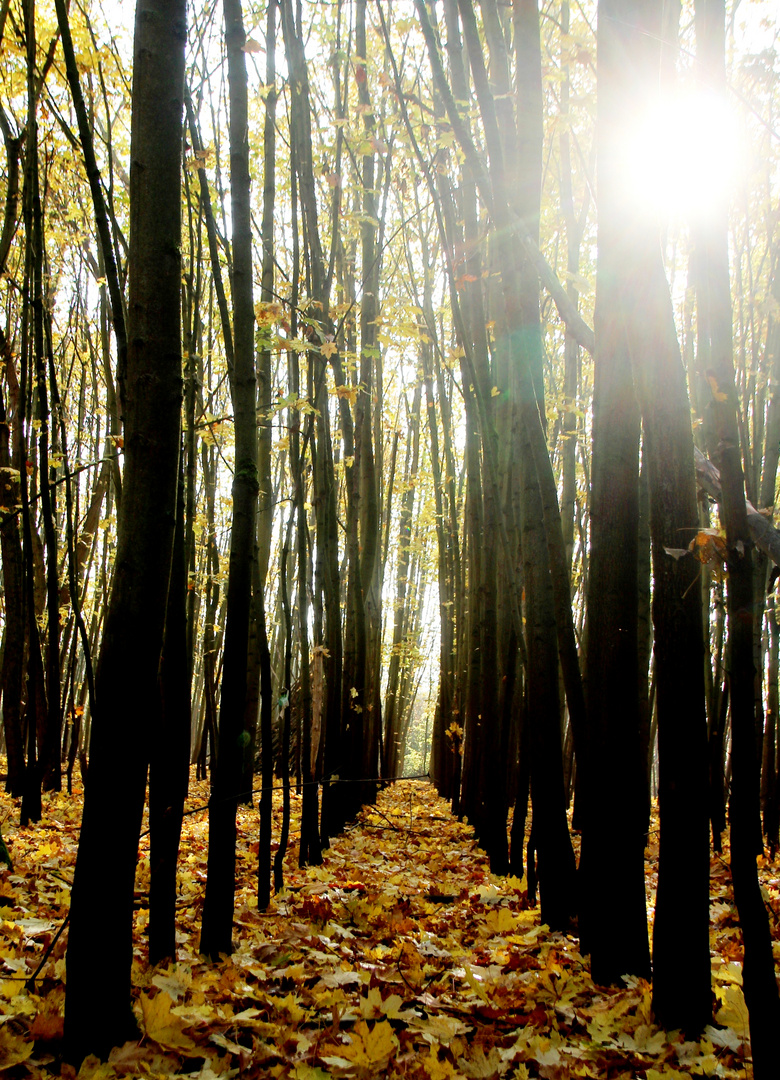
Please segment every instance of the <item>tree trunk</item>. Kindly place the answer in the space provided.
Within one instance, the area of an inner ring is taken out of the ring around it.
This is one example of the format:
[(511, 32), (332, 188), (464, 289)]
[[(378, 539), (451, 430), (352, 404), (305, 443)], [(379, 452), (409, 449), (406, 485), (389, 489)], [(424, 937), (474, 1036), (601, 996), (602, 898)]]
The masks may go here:
[(150, 855), (149, 958), (151, 964), (156, 964), (167, 958), (176, 960), (175, 915), (177, 890), (176, 875), (183, 813), (189, 778), (191, 669), (187, 645), (187, 569), (185, 555), (184, 476), (181, 468), (177, 496), (176, 522), (159, 682), (158, 706), (159, 710), (158, 735), (151, 748), (149, 792)]
[(638, 632), (639, 412), (634, 389), (627, 327), (634, 302), (622, 283), (636, 259), (633, 218), (620, 194), (622, 182), (619, 155), (624, 135), (624, 115), (629, 108), (631, 42), (613, 16), (611, 3), (601, 1), (598, 26), (598, 256), (594, 370), (590, 568), (587, 603), (587, 649), (588, 733), (587, 758), (577, 762), (584, 775), (585, 797), (581, 865), (581, 935), (584, 952), (590, 952), (592, 976), (597, 983), (616, 983), (625, 973), (650, 978), (650, 959), (645, 894), (643, 816), (638, 697)]
[(206, 894), (204, 903), (200, 950), (212, 958), (232, 951), (232, 926), (235, 891), (236, 816), (241, 784), (241, 767), (247, 737), (244, 725), (247, 684), (247, 664), (251, 598), (251, 568), (255, 537), (258, 484), (256, 417), (256, 379), (254, 353), (254, 327), (246, 55), (241, 0), (224, 0), (224, 10), (230, 106), (230, 147), (231, 169), (233, 342), (234, 348), (232, 391), (235, 431), (235, 465), (232, 488), (233, 506), (227, 592), (227, 606), (219, 728), (219, 751), (209, 807), (209, 845)]
[[(181, 153), (184, 52), (186, 37), (185, 8), (181, 0), (151, 0), (138, 10), (135, 37), (131, 165), (130, 306), (124, 486), (114, 576), (96, 682), (97, 711), (92, 720), (90, 766), (72, 896), (67, 962), (65, 1036), (68, 1058), (79, 1063), (88, 1052), (103, 1055), (136, 1033), (136, 1025), (130, 1009), (134, 877), (152, 733), (149, 704), (155, 697), (173, 547), (182, 391), (180, 315)], [(98, 950), (101, 957), (101, 993), (95, 995), (93, 960)]]
[[(758, 1080), (769, 1080), (777, 1071), (775, 1035), (780, 1025), (780, 1006), (768, 916), (757, 873), (756, 855), (762, 853), (759, 799), (759, 758), (755, 734), (753, 626), (753, 571), (737, 417), (737, 397), (734, 385), (728, 243), (728, 217), (726, 204), (718, 206), (711, 219), (698, 222), (699, 263), (698, 308), (707, 347), (707, 378), (712, 391), (711, 411), (717, 448), (723, 497), (721, 511), (728, 552), (727, 602), (732, 739), (732, 786), (729, 810), (732, 882), (744, 944), (743, 988), (748, 1009), (754, 1077)], [(695, 8), (698, 67), (707, 86), (725, 98), (725, 0), (697, 0)]]

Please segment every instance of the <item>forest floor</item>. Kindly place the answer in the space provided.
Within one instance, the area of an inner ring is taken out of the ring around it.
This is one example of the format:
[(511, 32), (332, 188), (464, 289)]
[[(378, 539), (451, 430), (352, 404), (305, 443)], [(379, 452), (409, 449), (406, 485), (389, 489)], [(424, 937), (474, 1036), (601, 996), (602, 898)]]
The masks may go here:
[[(741, 943), (726, 860), (713, 856), (711, 871), (711, 936), (714, 1022), (697, 1041), (653, 1026), (650, 984), (631, 977), (618, 989), (594, 985), (575, 937), (549, 932), (528, 902), (525, 881), (493, 878), (468, 826), (457, 822), (429, 783), (401, 782), (380, 794), (377, 805), (331, 844), (320, 867), (298, 870), (295, 844), (287, 854), (285, 887), (262, 914), (256, 904), (257, 810), (239, 810), (239, 868), (233, 957), (210, 964), (197, 951), (206, 870), (207, 824), (205, 811), (186, 816), (181, 853), (177, 935), (179, 963), (153, 968), (148, 965), (145, 931), (148, 921), (148, 837), (142, 840), (136, 885), (134, 1006), (143, 1038), (115, 1050), (106, 1064), (89, 1057), (78, 1072), (61, 1061), (66, 933), (59, 938), (36, 981), (34, 992), (25, 986), (67, 914), (81, 811), (81, 792), (45, 795), (43, 823), (33, 828), (18, 828), (18, 803), (0, 794), (0, 826), (14, 863), (13, 872), (0, 866), (0, 1075), (6, 1080), (59, 1076), (95, 1080), (118, 1077), (283, 1078), (318, 1080), (387, 1076), (439, 1080), (450, 1078), (657, 1080), (691, 1076), (750, 1077), (747, 1014), (741, 988)], [(780, 940), (780, 864), (765, 862), (760, 869), (776, 937)], [(652, 846), (647, 861), (648, 907), (652, 915), (657, 852)], [(191, 783), (189, 807), (207, 802), (206, 784)], [(300, 800), (293, 795), (293, 816), (300, 814)]]

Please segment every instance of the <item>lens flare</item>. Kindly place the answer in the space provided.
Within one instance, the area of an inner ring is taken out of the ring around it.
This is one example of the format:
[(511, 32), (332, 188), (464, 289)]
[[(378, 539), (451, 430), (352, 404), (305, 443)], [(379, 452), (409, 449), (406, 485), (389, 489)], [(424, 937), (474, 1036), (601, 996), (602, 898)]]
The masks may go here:
[(701, 90), (683, 92), (656, 101), (639, 116), (625, 139), (624, 156), (625, 183), (633, 193), (638, 208), (659, 214), (662, 218), (675, 217), (694, 219), (705, 217), (727, 201), (734, 190), (746, 153), (735, 114), (720, 96)]

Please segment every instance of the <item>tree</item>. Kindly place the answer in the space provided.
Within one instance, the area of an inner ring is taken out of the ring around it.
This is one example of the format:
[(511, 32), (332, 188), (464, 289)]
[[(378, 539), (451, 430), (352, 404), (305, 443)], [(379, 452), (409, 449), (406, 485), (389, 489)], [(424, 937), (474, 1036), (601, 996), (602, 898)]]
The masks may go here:
[[(776, 1068), (773, 1033), (780, 1022), (780, 1000), (775, 972), (769, 921), (756, 870), (756, 853), (761, 851), (759, 804), (759, 758), (754, 713), (753, 592), (752, 540), (747, 518), (733, 371), (727, 212), (723, 201), (706, 217), (703, 213), (697, 223), (697, 308), (706, 369), (712, 399), (708, 407), (722, 485), (721, 518), (725, 527), (728, 570), (727, 596), (733, 775), (729, 808), (731, 872), (744, 945), (743, 983), (749, 1017), (754, 1076), (759, 1080), (770, 1077)], [(698, 70), (710, 93), (725, 94), (725, 5), (723, 0), (697, 0), (695, 8)]]
[[(697, 509), (689, 402), (669, 290), (658, 241), (658, 223), (653, 213), (634, 205), (636, 225), (631, 268), (623, 283), (634, 307), (625, 329), (642, 417), (648, 475), (653, 569), (653, 618), (659, 749), (659, 808), (661, 824), (658, 886), (653, 941), (653, 1006), (660, 1024), (700, 1030), (711, 1017), (710, 967), (709, 963), (707, 783), (701, 608), (694, 561), (668, 553), (696, 531)], [(657, 0), (641, 0), (627, 13), (624, 5), (604, 10), (624, 35), (625, 49), (632, 61), (617, 92), (624, 102), (636, 102), (658, 84), (662, 6)], [(684, 981), (679, 978), (680, 967), (688, 974)]]
[(209, 865), (202, 926), (201, 951), (213, 958), (232, 951), (232, 928), (235, 882), (236, 813), (239, 798), (244, 744), (248, 737), (244, 728), (251, 591), (251, 571), (256, 531), (256, 509), (258, 493), (254, 329), (249, 156), (247, 109), (246, 39), (240, 0), (225, 0), (224, 8), (230, 101), (231, 205), (233, 230), (232, 267), (233, 336), (234, 356), (231, 383), (235, 429), (235, 461), (232, 490), (233, 507), (228, 578), (225, 643), (216, 771), (209, 806)]
[[(78, 1062), (88, 1053), (103, 1054), (135, 1033), (135, 1022), (130, 1009), (133, 885), (153, 728), (149, 703), (155, 699), (166, 611), (174, 535), (182, 391), (180, 321), (181, 149), (186, 18), (183, 0), (153, 0), (137, 10), (134, 52), (129, 280), (129, 335), (125, 429), (125, 471), (115, 571), (96, 679), (96, 713), (92, 720), (89, 773), (73, 889), (67, 959), (65, 1034), (68, 1056)], [(98, 950), (101, 957), (101, 990), (96, 996), (92, 967)]]
[(581, 928), (583, 947), (590, 955), (594, 981), (609, 984), (629, 973), (650, 977), (650, 959), (645, 898), (644, 847), (638, 700), (638, 639), (639, 413), (632, 374), (629, 329), (636, 301), (625, 285), (637, 255), (637, 216), (620, 169), (620, 154), (627, 124), (646, 91), (633, 82), (632, 17), (617, 19), (617, 6), (601, 0), (598, 24), (598, 107), (597, 136), (598, 216), (598, 267), (595, 321), (596, 349), (594, 360), (590, 572), (587, 602), (587, 671), (588, 742), (586, 761), (577, 760), (584, 772), (585, 804), (580, 872), (582, 893)]

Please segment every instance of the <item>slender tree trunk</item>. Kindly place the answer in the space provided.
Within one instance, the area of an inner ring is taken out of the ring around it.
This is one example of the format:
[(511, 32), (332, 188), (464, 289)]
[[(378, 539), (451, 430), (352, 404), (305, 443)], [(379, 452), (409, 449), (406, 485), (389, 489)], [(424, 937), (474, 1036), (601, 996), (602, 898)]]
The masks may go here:
[(176, 959), (175, 928), (176, 876), (183, 812), (189, 777), (191, 672), (187, 641), (187, 570), (185, 554), (184, 475), (180, 468), (177, 502), (176, 522), (159, 683), (159, 733), (152, 746), (149, 783), (150, 863), (149, 962), (155, 964), (167, 958)]
[[(21, 721), (24, 666), (25, 623), (24, 606), (23, 555), (16, 508), (21, 497), (18, 470), (12, 469), (10, 462), (8, 417), (3, 403), (0, 419), (0, 486), (3, 508), (14, 513), (4, 513), (0, 530), (5, 610), (5, 637), (2, 660), (3, 729), (5, 735), (8, 771), (5, 790), (13, 797), (21, 796), (23, 790), (25, 761)], [(2, 345), (8, 363), (10, 350), (3, 335)]]
[(399, 776), (399, 766), (403, 756), (401, 725), (403, 702), (400, 696), (401, 669), (409, 660), (404, 654), (407, 641), (406, 632), (409, 620), (407, 593), (409, 589), (410, 549), (415, 491), (419, 461), (419, 418), (421, 403), (421, 384), (417, 383), (408, 420), (409, 440), (407, 448), (400, 512), (393, 633), (384, 712), (384, 750), (383, 777)]
[[(258, 405), (260, 420), (258, 454), (259, 489), (258, 502), (258, 571), (260, 598), (262, 605), (260, 625), (260, 661), (262, 783), (260, 805), (260, 830), (258, 860), (258, 909), (265, 910), (270, 902), (273, 780), (273, 721), (274, 709), (271, 664), (265, 614), (265, 592), (272, 537), (274, 509), (271, 468), (272, 426), (272, 379), (270, 342), (264, 342), (259, 354), (258, 377)], [(264, 145), (264, 189), (263, 194), (261, 303), (272, 303), (274, 290), (274, 241), (275, 181), (275, 120), (277, 93), (275, 87), (276, 5), (271, 2), (268, 6), (266, 33), (266, 85), (271, 87), (265, 101)]]
[[(752, 544), (747, 519), (733, 367), (727, 207), (721, 204), (710, 220), (701, 222), (697, 233), (700, 247), (698, 309), (708, 347), (707, 377), (712, 391), (711, 411), (718, 452), (723, 499), (721, 509), (728, 552), (727, 600), (732, 738), (732, 785), (729, 809), (732, 882), (744, 944), (743, 986), (748, 1009), (754, 1077), (758, 1080), (769, 1080), (777, 1071), (775, 1036), (780, 1024), (780, 1005), (768, 916), (757, 875), (756, 855), (762, 852), (759, 800), (759, 757), (755, 738)], [(707, 86), (725, 98), (725, 0), (697, 0), (695, 8), (698, 65)]]
[(232, 927), (235, 890), (236, 816), (241, 784), (241, 768), (246, 738), (244, 723), (247, 688), (247, 663), (251, 597), (251, 571), (255, 534), (258, 485), (256, 418), (256, 379), (254, 353), (254, 329), (246, 55), (241, 0), (224, 0), (224, 9), (230, 105), (231, 208), (233, 233), (232, 276), (234, 362), (232, 388), (235, 434), (235, 465), (232, 488), (233, 504), (222, 686), (219, 727), (219, 751), (209, 807), (209, 855), (200, 947), (201, 952), (216, 959), (220, 953), (232, 953)]

